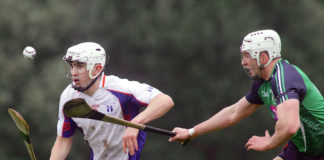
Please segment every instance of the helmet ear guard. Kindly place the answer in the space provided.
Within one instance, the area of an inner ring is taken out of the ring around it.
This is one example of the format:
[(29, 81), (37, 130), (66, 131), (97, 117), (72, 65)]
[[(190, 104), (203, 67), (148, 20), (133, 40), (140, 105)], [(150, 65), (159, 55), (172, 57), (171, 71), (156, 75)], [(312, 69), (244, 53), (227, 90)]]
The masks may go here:
[[(101, 71), (99, 71), (96, 75), (92, 75), (92, 72), (96, 65), (96, 64), (92, 63), (91, 65), (86, 65), (89, 66), (89, 71), (87, 67), (87, 69), (89, 72), (89, 77), (92, 79), (94, 79), (98, 76), (103, 72), (103, 67), (101, 67)], [(102, 66), (101, 65), (101, 64), (97, 64), (98, 65)]]
[[(258, 66), (261, 67), (265, 67), (270, 64), (271, 61), (276, 58), (281, 56), (280, 51), (281, 53), (281, 43), (279, 35), (275, 31), (271, 30), (261, 30), (254, 32), (250, 33), (244, 37), (241, 47), (241, 52), (245, 51), (249, 53), (250, 54), (252, 58), (257, 59)], [(260, 63), (260, 53), (264, 51), (268, 53), (269, 58), (268, 62), (264, 65)]]

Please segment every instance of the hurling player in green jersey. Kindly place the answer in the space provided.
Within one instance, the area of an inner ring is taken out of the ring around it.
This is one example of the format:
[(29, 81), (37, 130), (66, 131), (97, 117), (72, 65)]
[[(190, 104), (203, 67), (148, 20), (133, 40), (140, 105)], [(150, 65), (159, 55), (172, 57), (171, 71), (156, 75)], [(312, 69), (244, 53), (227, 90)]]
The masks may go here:
[(269, 112), (276, 121), (275, 127), (275, 131), (271, 136), (266, 129), (264, 136), (252, 136), (244, 146), (249, 150), (266, 151), (277, 147), (283, 144), (287, 144), (281, 153), (273, 159), (278, 160), (324, 160), (324, 99), (322, 95), (313, 83), (301, 69), (285, 60), (281, 60), (281, 41), (279, 35), (274, 30), (262, 30), (250, 33), (244, 37), (241, 47), (241, 53), (242, 57), (241, 64), (248, 74), (254, 81), (250, 91), (236, 103), (225, 108), (207, 120), (189, 129), (180, 128), (176, 127), (173, 131), (177, 133), (176, 137), (171, 137), (169, 141), (177, 140), (182, 141), (210, 132), (222, 129), (233, 125), (249, 115), (262, 106), (268, 108)]

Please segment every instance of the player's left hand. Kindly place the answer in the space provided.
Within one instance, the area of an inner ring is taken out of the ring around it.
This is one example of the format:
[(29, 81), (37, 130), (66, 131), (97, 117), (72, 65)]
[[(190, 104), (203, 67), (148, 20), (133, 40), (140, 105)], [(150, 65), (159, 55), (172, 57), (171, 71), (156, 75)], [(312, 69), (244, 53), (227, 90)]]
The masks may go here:
[(177, 127), (176, 127), (171, 131), (176, 133), (176, 134), (174, 137), (170, 137), (169, 140), (169, 142), (175, 141), (175, 140), (183, 142), (187, 139), (191, 138), (190, 137), (188, 130), (188, 129)]
[(128, 127), (127, 128), (124, 134), (122, 144), (124, 152), (125, 153), (127, 153), (127, 148), (128, 150), (130, 155), (134, 155), (136, 153), (134, 152), (138, 150), (137, 136), (139, 132), (139, 130), (134, 128)]
[(262, 137), (258, 136), (252, 136), (248, 141), (245, 146), (248, 149), (246, 150), (250, 150), (253, 149), (251, 150), (263, 151), (268, 150), (267, 146), (270, 142), (271, 137), (267, 129), (265, 132), (265, 136)]

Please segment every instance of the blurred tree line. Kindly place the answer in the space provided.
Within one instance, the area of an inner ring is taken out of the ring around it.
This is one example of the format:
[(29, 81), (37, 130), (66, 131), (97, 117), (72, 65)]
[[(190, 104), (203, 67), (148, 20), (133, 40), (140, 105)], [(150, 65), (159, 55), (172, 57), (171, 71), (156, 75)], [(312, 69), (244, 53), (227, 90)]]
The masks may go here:
[[(48, 159), (50, 151), (56, 137), (56, 127), (59, 97), (64, 88), (71, 82), (64, 77), (67, 71), (62, 58), (69, 46), (86, 41), (93, 41), (102, 44), (110, 58), (105, 70), (105, 74), (110, 74), (150, 84), (174, 98), (175, 107), (162, 118), (150, 123), (151, 125), (171, 130), (176, 126), (188, 128), (208, 118), (224, 107), (233, 103), (246, 94), (252, 82), (241, 69), (239, 47), (243, 38), (247, 33), (257, 30), (270, 28), (278, 31), (282, 40), (282, 57), (303, 69), (324, 94), (323, 59), (324, 43), (324, 5), (322, 1), (311, 0), (287, 1), (276, 0), (268, 1), (248, 0), (244, 1), (234, 0), (203, 0), (163, 0), (159, 1), (143, 0), (128, 1), (114, 0), (12, 0), (8, 1), (2, 0), (0, 4), (0, 85), (1, 127), (0, 159), (20, 160), (29, 157), (24, 144), (7, 111), (8, 107), (12, 107), (22, 114), (30, 125), (31, 139), (38, 159)], [(198, 137), (184, 147), (177, 143), (169, 143), (167, 137), (149, 133), (142, 155), (143, 160), (176, 159), (195, 159), (199, 160), (216, 159), (236, 160), (241, 159), (255, 160), (272, 158), (280, 152), (282, 148), (264, 152), (246, 151), (244, 145), (251, 135), (263, 135), (267, 128), (273, 133), (274, 122), (263, 107), (250, 117), (233, 127)], [(79, 132), (75, 137), (68, 159), (88, 159), (90, 150)], [(34, 60), (23, 58), (22, 51), (27, 44), (35, 47), (38, 54)]]

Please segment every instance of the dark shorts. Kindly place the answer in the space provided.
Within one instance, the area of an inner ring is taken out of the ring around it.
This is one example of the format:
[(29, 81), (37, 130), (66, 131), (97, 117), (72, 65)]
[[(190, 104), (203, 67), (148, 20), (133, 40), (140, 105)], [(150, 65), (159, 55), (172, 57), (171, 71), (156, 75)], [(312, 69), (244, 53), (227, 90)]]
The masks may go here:
[(285, 160), (324, 160), (324, 153), (318, 156), (312, 156), (298, 151), (296, 145), (292, 142), (290, 140), (284, 149), (278, 156)]

